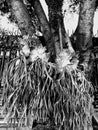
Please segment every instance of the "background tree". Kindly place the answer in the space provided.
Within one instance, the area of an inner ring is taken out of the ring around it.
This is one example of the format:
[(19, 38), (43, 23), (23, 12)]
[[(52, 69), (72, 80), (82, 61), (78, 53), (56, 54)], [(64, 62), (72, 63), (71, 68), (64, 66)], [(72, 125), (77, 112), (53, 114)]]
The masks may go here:
[(90, 71), (92, 67), (93, 56), (92, 55), (92, 48), (93, 44), (92, 44), (93, 28), (93, 22), (94, 14), (95, 10), (96, 0), (95, 1), (91, 1), (87, 0), (88, 1), (80, 1), (80, 6), (79, 19), (77, 28), (75, 32), (76, 40), (76, 50), (79, 51), (80, 55), (80, 62), (84, 63), (82, 62), (86, 63), (87, 68), (86, 69), (88, 74), (88, 71)]

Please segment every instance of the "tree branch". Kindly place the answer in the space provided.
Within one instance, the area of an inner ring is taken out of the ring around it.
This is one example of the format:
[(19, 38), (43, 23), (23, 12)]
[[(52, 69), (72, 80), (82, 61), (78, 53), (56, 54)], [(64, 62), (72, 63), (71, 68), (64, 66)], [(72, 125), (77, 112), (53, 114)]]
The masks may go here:
[(38, 38), (32, 38), (32, 35), (35, 35), (36, 31), (34, 25), (33, 25), (31, 20), (32, 20), (30, 17), (27, 9), (23, 2), (23, 0), (6, 0), (11, 9), (12, 12), (16, 20), (20, 30), (22, 34), (22, 36), (27, 35), (29, 36), (28, 39), (29, 42), (32, 42), (32, 46), (36, 47), (34, 46), (39, 46), (40, 44), (40, 42)]
[(28, 34), (31, 35), (36, 32), (35, 31), (35, 30), (32, 24), (31, 19), (25, 6), (22, 0), (11, 0), (9, 1), (7, 0), (8, 4), (11, 6), (12, 12), (14, 15), (18, 23), (18, 25), (23, 35), (26, 34), (24, 35)]
[(41, 30), (45, 39), (47, 48), (50, 53), (50, 56), (51, 54), (54, 58), (55, 56), (55, 50), (54, 43), (52, 37), (52, 35), (49, 24), (43, 9), (39, 0), (31, 0), (30, 2), (32, 6), (33, 6), (37, 16), (40, 22), (41, 26)]
[[(69, 38), (65, 30), (64, 25), (62, 11), (63, 0), (55, 0), (53, 1), (45, 0), (48, 6), (49, 12), (49, 22), (51, 27), (52, 33), (54, 37), (54, 40), (57, 52), (58, 54), (61, 50), (62, 52), (62, 48), (69, 48), (70, 52), (72, 52), (73, 54), (74, 51), (71, 45), (70, 39)], [(62, 40), (59, 32), (59, 31), (60, 27), (61, 28)], [(62, 46), (61, 44), (62, 42)]]

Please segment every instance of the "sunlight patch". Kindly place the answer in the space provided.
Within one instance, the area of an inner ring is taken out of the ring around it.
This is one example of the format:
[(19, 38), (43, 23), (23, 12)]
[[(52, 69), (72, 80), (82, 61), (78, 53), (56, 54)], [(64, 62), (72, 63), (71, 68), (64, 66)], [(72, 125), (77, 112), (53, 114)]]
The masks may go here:
[(2, 14), (0, 10), (0, 30), (3, 34), (3, 32), (8, 35), (21, 35), (21, 33), (16, 23), (11, 22), (9, 18), (10, 14), (11, 13), (3, 14)]

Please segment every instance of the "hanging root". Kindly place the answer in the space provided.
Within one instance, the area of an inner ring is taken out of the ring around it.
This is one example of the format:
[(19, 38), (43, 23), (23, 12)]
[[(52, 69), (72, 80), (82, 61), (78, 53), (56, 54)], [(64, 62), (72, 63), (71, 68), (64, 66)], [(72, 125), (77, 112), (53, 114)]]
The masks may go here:
[[(43, 56), (43, 58), (39, 57), (37, 52), (36, 52), (37, 48), (34, 53), (34, 50), (31, 55), (32, 63), (29, 67), (27, 64), (25, 56), (21, 56), (8, 63), (5, 69), (2, 82), (3, 82), (4, 88), (3, 93), (2, 100), (4, 104), (2, 110), (2, 114), (7, 113), (5, 118), (8, 122), (10, 118), (14, 117), (21, 120), (17, 120), (20, 126), (24, 117), (25, 119), (25, 125), (27, 125), (28, 119), (28, 115), (31, 114), (32, 118), (32, 125), (34, 120), (37, 120), (37, 122), (47, 122), (51, 125), (51, 121), (55, 123), (53, 124), (59, 128), (65, 127), (65, 130), (69, 128), (75, 130), (77, 129), (80, 130), (88, 123), (91, 125), (91, 112), (92, 96), (91, 98), (92, 92), (92, 86), (90, 82), (86, 80), (84, 73), (78, 69), (77, 68), (77, 64), (74, 62), (69, 61), (71, 56), (69, 57), (68, 55), (67, 63), (69, 64), (65, 64), (66, 62), (67, 61), (63, 61), (63, 66), (60, 58), (66, 56), (65, 53), (60, 55), (59, 60), (57, 58), (57, 62), (56, 64), (54, 64), (50, 62), (48, 62), (48, 59), (44, 53), (44, 51), (40, 51)], [(37, 57), (33, 55), (33, 54), (37, 54)], [(59, 63), (60, 61), (61, 65), (61, 67)], [(75, 63), (75, 68), (74, 66)]]

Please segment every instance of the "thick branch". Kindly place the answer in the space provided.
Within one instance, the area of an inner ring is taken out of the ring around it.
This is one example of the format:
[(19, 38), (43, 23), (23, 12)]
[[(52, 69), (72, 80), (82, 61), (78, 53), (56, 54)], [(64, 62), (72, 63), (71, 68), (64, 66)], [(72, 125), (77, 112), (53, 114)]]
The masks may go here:
[(25, 34), (26, 35), (27, 34), (32, 35), (35, 31), (35, 30), (32, 24), (31, 19), (25, 6), (22, 0), (11, 0), (9, 1), (7, 0), (8, 4), (11, 6), (12, 12), (14, 15), (18, 23), (18, 25), (23, 35)]
[(37, 16), (40, 22), (41, 26), (41, 30), (45, 39), (47, 48), (49, 52), (50, 52), (52, 56), (55, 56), (55, 50), (53, 41), (51, 32), (49, 24), (43, 9), (39, 0), (31, 0), (30, 2), (32, 6), (33, 6)]
[(12, 13), (14, 16), (16, 20), (20, 30), (21, 30), (22, 36), (26, 35), (30, 36), (28, 38), (29, 43), (30, 41), (33, 47), (34, 45), (34, 47), (40, 45), (40, 42), (38, 38), (32, 38), (32, 35), (36, 35), (34, 34), (36, 33), (34, 25), (32, 23), (32, 19), (30, 17), (27, 9), (23, 2), (23, 0), (6, 0), (11, 9)]
[[(64, 25), (62, 11), (63, 0), (55, 0), (53, 1), (45, 0), (48, 6), (49, 10), (49, 21), (51, 28), (54, 39), (56, 49), (57, 53), (57, 54), (61, 51), (62, 51), (63, 48), (69, 48), (70, 52), (74, 52), (73, 48), (72, 48), (70, 40), (65, 30)], [(61, 29), (61, 34), (60, 32)]]
[(86, 51), (92, 47), (92, 42), (93, 26), (93, 21), (95, 8), (95, 4), (96, 0), (84, 0), (80, 3), (80, 7), (79, 20), (77, 29), (76, 34), (77, 41), (76, 39), (77, 50), (82, 51)]
[(44, 36), (46, 41), (48, 41), (50, 39), (51, 35), (51, 33), (48, 21), (44, 11), (39, 0), (33, 0), (35, 1), (31, 1), (31, 3), (33, 6), (36, 13), (41, 24), (42, 30), (42, 32)]

